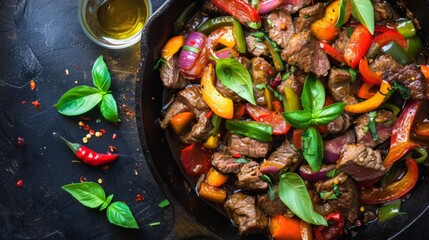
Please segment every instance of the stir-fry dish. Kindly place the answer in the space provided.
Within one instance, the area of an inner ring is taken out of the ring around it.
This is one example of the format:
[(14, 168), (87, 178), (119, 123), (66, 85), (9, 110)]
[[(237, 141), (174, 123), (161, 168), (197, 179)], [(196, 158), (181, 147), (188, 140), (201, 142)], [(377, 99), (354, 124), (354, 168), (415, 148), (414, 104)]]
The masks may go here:
[(274, 239), (336, 239), (347, 231), (358, 229), (372, 221), (386, 221), (401, 214), (401, 204), (411, 193), (419, 178), (419, 169), (427, 164), (429, 136), (428, 98), (429, 94), (429, 69), (424, 47), (418, 33), (418, 23), (415, 19), (399, 18), (400, 9), (394, 9), (387, 1), (373, 0), (342, 0), (313, 2), (309, 0), (211, 0), (203, 4), (196, 14), (190, 14), (196, 5), (189, 6), (180, 16), (174, 27), (175, 32), (162, 49), (159, 65), (160, 77), (166, 89), (175, 96), (162, 109), (161, 127), (173, 133), (183, 145), (180, 158), (184, 174), (195, 179), (197, 196), (220, 207), (231, 219), (242, 235), (265, 233)]

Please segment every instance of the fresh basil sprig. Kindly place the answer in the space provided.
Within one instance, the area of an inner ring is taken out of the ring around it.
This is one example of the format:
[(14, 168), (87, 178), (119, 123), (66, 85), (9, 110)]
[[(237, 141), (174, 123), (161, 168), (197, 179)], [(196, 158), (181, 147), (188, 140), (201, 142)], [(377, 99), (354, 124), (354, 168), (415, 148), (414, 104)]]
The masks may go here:
[(67, 116), (77, 116), (86, 113), (97, 105), (99, 106), (101, 113), (106, 120), (113, 122), (119, 122), (118, 111), (116, 102), (113, 96), (109, 90), (111, 83), (111, 77), (107, 67), (103, 59), (103, 56), (99, 56), (94, 63), (92, 70), (93, 83), (94, 87), (83, 85), (75, 87), (67, 91), (58, 101), (54, 106), (58, 111), (60, 113)]
[(254, 98), (252, 81), (249, 73), (245, 67), (237, 60), (233, 58), (227, 58), (223, 59), (211, 58), (216, 61), (216, 74), (219, 79), (223, 85), (233, 91), (241, 97), (253, 104), (256, 105), (256, 102)]
[(349, 8), (349, 0), (340, 0), (339, 6), (340, 12), (339, 10), (339, 15), (336, 23), (335, 24), (335, 28), (340, 28), (346, 21), (347, 16)]
[(81, 183), (74, 183), (65, 185), (61, 188), (69, 193), (83, 205), (87, 207), (94, 208), (100, 207), (100, 211), (107, 209), (106, 215), (110, 223), (126, 228), (132, 228), (139, 229), (138, 225), (132, 213), (127, 204), (118, 201), (111, 203), (111, 201), (113, 198), (113, 194), (108, 196), (107, 199), (104, 189), (98, 184), (94, 182), (83, 182)]
[(339, 117), (342, 112), (345, 105), (344, 103), (335, 103), (323, 108), (325, 100), (325, 90), (322, 83), (313, 75), (311, 74), (306, 77), (301, 98), (301, 102), (304, 109), (282, 113), (285, 119), (291, 126), (300, 129), (305, 129), (302, 136), (302, 146), (304, 158), (305, 158), (314, 172), (319, 171), (322, 163), (324, 149), (323, 145), (323, 141), (318, 130), (312, 126), (325, 125)]
[(373, 6), (371, 2), (371, 0), (351, 0), (352, 7), (351, 10), (351, 15), (354, 17), (361, 23), (366, 27), (371, 34), (374, 34), (374, 11)]
[(316, 225), (322, 225), (327, 226), (328, 224), (325, 218), (316, 212), (314, 211), (312, 202), (304, 182), (301, 177), (297, 174), (292, 172), (287, 172), (280, 175), (279, 190), (279, 197), (291, 211), (304, 221)]

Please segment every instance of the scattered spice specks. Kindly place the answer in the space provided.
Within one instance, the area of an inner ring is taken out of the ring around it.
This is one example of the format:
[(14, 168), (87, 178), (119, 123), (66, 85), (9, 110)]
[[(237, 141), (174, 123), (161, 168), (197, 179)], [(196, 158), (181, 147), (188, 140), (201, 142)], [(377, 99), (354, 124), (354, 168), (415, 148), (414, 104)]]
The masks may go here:
[(20, 137), (18, 137), (17, 140), (17, 145), (20, 147), (24, 147), (25, 146), (25, 142), (24, 138)]
[(81, 176), (79, 180), (81, 183), (86, 181), (87, 180), (86, 177), (82, 176)]
[(134, 170), (134, 174), (137, 175), (138, 175), (138, 171), (136, 170)]
[(67, 69), (65, 69), (65, 74), (68, 75), (69, 75), (69, 70)]
[(28, 102), (26, 100), (22, 100), (21, 104), (24, 105)]
[(162, 223), (158, 222), (152, 222), (154, 223), (150, 223), (149, 225), (150, 227), (157, 226), (158, 226)]
[(22, 188), (23, 186), (23, 180), (21, 179), (17, 181), (17, 187)]
[(100, 184), (104, 183), (103, 182), (103, 181), (100, 177), (97, 182)]
[(34, 79), (30, 80), (30, 87), (32, 91), (34, 91), (36, 87), (36, 84), (34, 80), (32, 80)]
[(37, 101), (33, 101), (32, 104), (37, 110), (41, 111), (42, 110), (41, 107), (39, 100), (35, 100)]
[(163, 200), (161, 203), (160, 202), (158, 206), (161, 208), (164, 208), (170, 205), (170, 203), (168, 199)]
[(117, 152), (117, 148), (113, 146), (109, 145), (111, 146), (108, 147), (110, 152), (113, 153)]
[(117, 139), (117, 134), (115, 132), (112, 136), (112, 139), (115, 140)]
[(136, 201), (139, 202), (143, 201), (144, 200), (144, 196), (141, 194), (137, 194), (135, 198)]

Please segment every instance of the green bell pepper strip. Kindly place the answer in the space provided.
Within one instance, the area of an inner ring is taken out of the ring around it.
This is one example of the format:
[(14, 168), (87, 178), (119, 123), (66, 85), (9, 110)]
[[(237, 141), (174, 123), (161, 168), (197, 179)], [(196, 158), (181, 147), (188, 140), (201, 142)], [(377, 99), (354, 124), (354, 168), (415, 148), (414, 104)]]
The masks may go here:
[(266, 142), (268, 141), (272, 141), (272, 134), (273, 130), (272, 126), (268, 124), (251, 121), (228, 120), (226, 122), (226, 129), (227, 129), (240, 135), (246, 136), (253, 139)]
[(383, 204), (380, 208), (378, 214), (378, 220), (379, 222), (383, 222), (389, 220), (394, 217), (401, 214), (400, 210), (401, 204), (401, 199), (395, 199), (397, 200)]
[(421, 52), (422, 47), (422, 43), (420, 37), (418, 36), (413, 36), (415, 37), (408, 38), (407, 41), (407, 46), (406, 51), (413, 59), (417, 59), (418, 56)]
[(214, 18), (213, 18), (206, 21), (197, 27), (196, 31), (200, 32), (206, 35), (210, 34), (213, 31), (221, 27), (228, 26), (233, 26), (233, 34), (236, 41), (236, 45), (239, 52), (242, 53), (246, 53), (247, 49), (246, 48), (246, 43), (243, 30), (241, 25), (239, 21), (233, 17), (231, 16), (222, 16)]
[(395, 60), (398, 64), (402, 65), (406, 65), (411, 63), (414, 61), (413, 60), (407, 52), (395, 42), (393, 41), (392, 41), (388, 43), (381, 48), (381, 51), (386, 54), (390, 54)]
[(415, 159), (416, 163), (420, 165), (424, 163), (425, 163), (428, 158), (428, 154), (427, 150), (423, 147), (419, 147), (412, 150), (411, 156)]
[(411, 20), (404, 20), (402, 21), (398, 21), (397, 24), (396, 29), (400, 34), (406, 38), (410, 38), (415, 36), (416, 34), (416, 30)]
[(397, 106), (397, 105), (390, 103), (384, 102), (386, 103), (384, 103), (379, 107), (382, 108), (387, 109), (391, 111), (394, 115), (398, 115), (398, 114), (401, 110), (402, 109)]
[(265, 35), (264, 43), (267, 47), (269, 51), (273, 61), (275, 67), (277, 71), (281, 71), (285, 70), (285, 65), (279, 53), (275, 49), (275, 47), (272, 40), (267, 36), (269, 35)]

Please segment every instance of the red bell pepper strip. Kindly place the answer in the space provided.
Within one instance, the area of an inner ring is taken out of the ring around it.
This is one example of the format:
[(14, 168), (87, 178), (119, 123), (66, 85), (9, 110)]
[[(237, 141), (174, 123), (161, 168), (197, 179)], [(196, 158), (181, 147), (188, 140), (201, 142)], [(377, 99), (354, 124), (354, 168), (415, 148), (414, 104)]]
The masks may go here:
[(382, 34), (389, 31), (395, 31), (397, 30), (393, 27), (385, 26), (375, 26), (374, 31), (376, 33)]
[(366, 82), (362, 82), (362, 84), (358, 92), (358, 97), (364, 99), (368, 99), (375, 95), (377, 91), (377, 90), (373, 88), (376, 85)]
[(338, 50), (333, 47), (329, 44), (323, 41), (319, 41), (319, 45), (323, 51), (327, 54), (332, 58), (338, 62), (341, 63), (346, 63), (344, 58), (338, 51)]
[(359, 63), (359, 71), (362, 76), (363, 79), (362, 80), (368, 83), (369, 83), (377, 85), (381, 85), (382, 81), (382, 72), (375, 72), (371, 70), (369, 66), (366, 58), (362, 58)]
[(315, 238), (318, 240), (323, 240), (327, 239), (327, 236), (333, 237), (328, 239), (335, 239), (341, 235), (342, 235), (345, 223), (344, 217), (339, 213), (335, 212), (336, 213), (332, 213), (325, 217), (329, 224), (329, 226), (317, 226), (314, 231)]
[(201, 143), (194, 143), (181, 150), (181, 162), (184, 170), (187, 175), (191, 177), (195, 177), (199, 176), (204, 173), (206, 173), (210, 170), (211, 166), (211, 159), (212, 151), (203, 147)]
[(251, 6), (246, 0), (211, 0), (213, 4), (214, 4), (240, 21), (244, 25), (248, 26), (255, 29), (259, 29), (261, 26), (261, 20), (259, 15), (256, 9)]
[(380, 204), (392, 201), (401, 197), (408, 193), (415, 185), (417, 182), (419, 174), (418, 166), (414, 159), (410, 158), (406, 159), (407, 172), (400, 180), (393, 183), (383, 188), (373, 188), (363, 189), (361, 192), (361, 199), (363, 203), (368, 204)]
[(410, 140), (410, 134), (413, 122), (416, 115), (419, 109), (422, 104), (422, 101), (412, 101), (408, 102), (398, 119), (392, 127), (392, 131), (390, 147), (388, 154), (384, 160), (384, 165), (386, 169), (390, 168), (394, 163), (402, 157), (409, 151), (414, 148), (421, 145)]
[(246, 111), (252, 119), (258, 122), (266, 123), (271, 125), (273, 128), (273, 135), (283, 135), (287, 133), (290, 129), (292, 127), (288, 124), (287, 124), (282, 114), (279, 114), (273, 111), (271, 111), (263, 107), (255, 105), (250, 104), (246, 104)]
[(373, 39), (373, 37), (366, 27), (361, 24), (359, 24), (355, 29), (352, 34), (349, 42), (346, 46), (344, 53), (344, 58), (346, 62), (350, 67), (355, 68), (356, 68), (359, 63), (360, 59), (365, 55), (367, 51), (370, 47)]
[(379, 35), (374, 38), (374, 42), (375, 42), (381, 47), (390, 42), (390, 41), (394, 41), (403, 48), (406, 49), (407, 47), (407, 41), (398, 31), (394, 30), (389, 30), (391, 31), (387, 31)]

